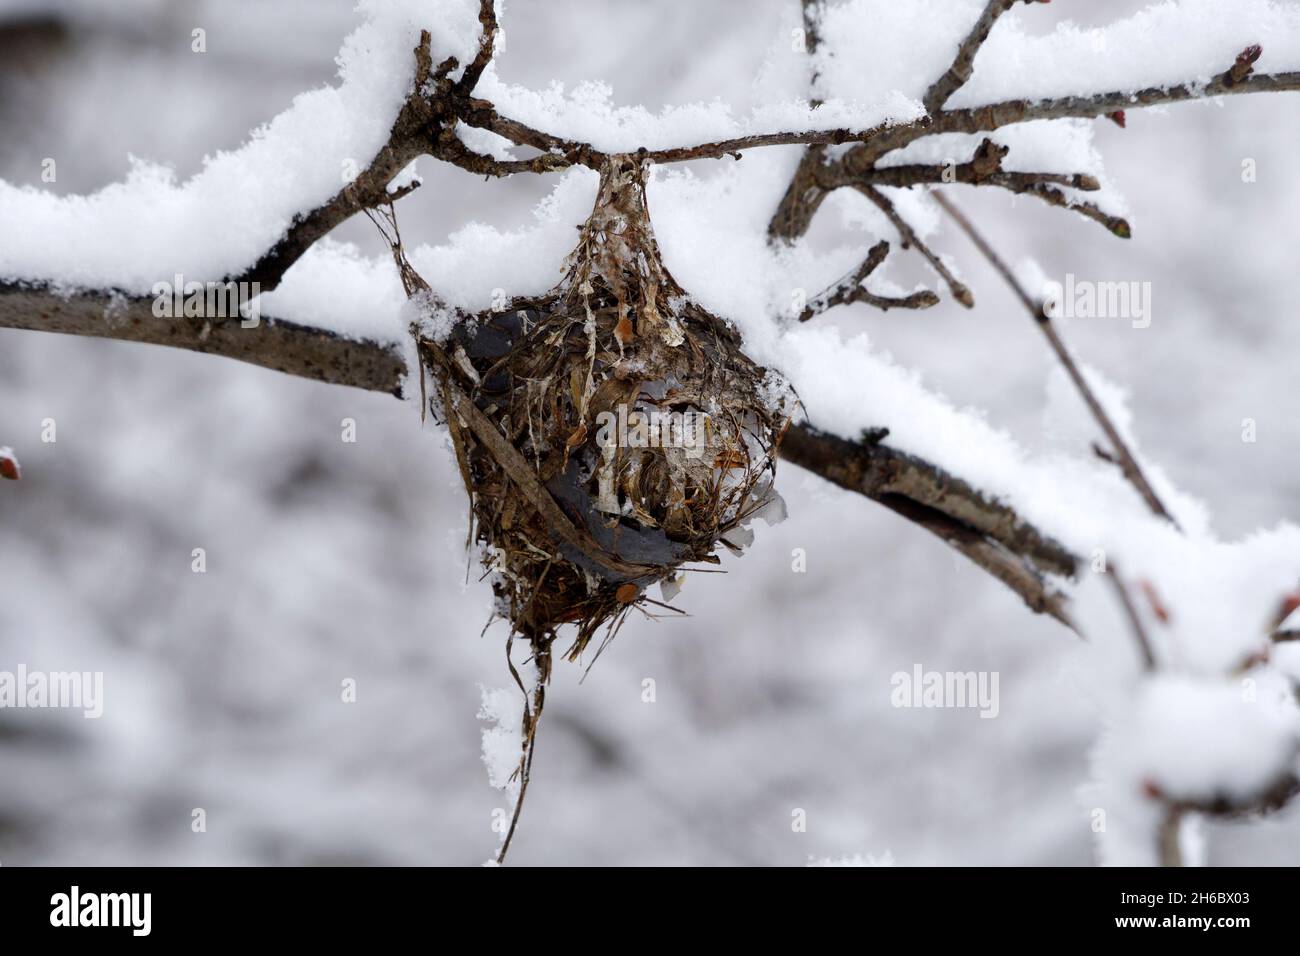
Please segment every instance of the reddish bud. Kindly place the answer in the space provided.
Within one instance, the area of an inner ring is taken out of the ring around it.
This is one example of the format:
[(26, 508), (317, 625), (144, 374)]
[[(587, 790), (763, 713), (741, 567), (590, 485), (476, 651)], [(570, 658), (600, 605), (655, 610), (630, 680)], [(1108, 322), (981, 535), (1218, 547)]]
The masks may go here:
[(1126, 128), (1126, 114), (1124, 110), (1119, 110), (1106, 115), (1111, 120), (1117, 125), (1122, 128)]
[(1234, 64), (1223, 78), (1227, 86), (1233, 86), (1243, 82), (1253, 71), (1253, 64), (1258, 60), (1262, 53), (1262, 46), (1255, 44), (1246, 48), (1238, 55)]
[(21, 476), (21, 470), (18, 462), (11, 449), (4, 447), (0, 447), (0, 477), (11, 480), (19, 480)]
[(1147, 600), (1155, 617), (1163, 624), (1169, 624), (1171, 616), (1167, 608), (1160, 599), (1158, 594), (1150, 581), (1144, 579), (1139, 582), (1139, 586)]

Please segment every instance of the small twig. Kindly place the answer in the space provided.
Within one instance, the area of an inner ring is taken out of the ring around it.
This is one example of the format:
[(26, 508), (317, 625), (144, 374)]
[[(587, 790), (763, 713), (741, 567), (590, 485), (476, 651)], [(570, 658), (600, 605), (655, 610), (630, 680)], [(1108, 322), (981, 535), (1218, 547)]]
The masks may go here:
[(1127, 219), (1106, 212), (1093, 203), (1074, 200), (1056, 188), (1039, 183), (1028, 183), (1021, 185), (997, 181), (993, 183), (1014, 192), (1033, 196), (1051, 205), (1072, 210), (1099, 223), (1115, 236), (1126, 240), (1132, 237), (1132, 231)]
[(978, 186), (990, 185), (1019, 194), (1028, 194), (1057, 207), (1071, 209), (1100, 223), (1116, 236), (1131, 238), (1131, 227), (1123, 218), (1106, 213), (1094, 204), (1072, 199), (1055, 186), (1060, 186), (1086, 191), (1095, 191), (1101, 188), (1096, 177), (1084, 173), (1068, 174), (1010, 171), (1002, 169), (1001, 163), (1009, 149), (985, 138), (969, 162), (956, 165), (903, 165), (872, 168), (863, 172), (851, 173), (842, 166), (823, 172), (821, 184), (828, 187), (844, 185), (859, 186), (863, 183), (904, 188), (922, 184), (934, 185), (956, 183)]
[(1087, 174), (1068, 174), (998, 170), (980, 175), (973, 161), (952, 166), (936, 165), (905, 165), (878, 167), (858, 176), (844, 177), (846, 185), (864, 181), (881, 186), (907, 187), (923, 184), (937, 185), (951, 183), (974, 185), (995, 185), (1014, 191), (1022, 191), (1023, 187), (1047, 184), (1095, 192), (1101, 186), (1096, 178)]
[(917, 235), (912, 227), (898, 212), (892, 201), (880, 191), (869, 185), (857, 186), (859, 191), (876, 205), (897, 229), (904, 248), (913, 247), (920, 254), (947, 285), (955, 300), (967, 308), (974, 307), (974, 298), (970, 289), (956, 278), (944, 262)]
[[(922, 100), (927, 111), (932, 115), (938, 112), (953, 94), (969, 80), (972, 74), (975, 57), (987, 38), (998, 19), (1019, 0), (989, 0), (967, 36), (960, 44), (954, 61), (940, 78), (933, 83)], [(1036, 2), (1036, 0), (1024, 0), (1024, 2)]]
[(1148, 634), (1129, 592), (1117, 567), (1112, 563), (1108, 570), (1107, 575), (1110, 579), (1127, 618), (1142, 657), (1144, 669), (1149, 673), (1154, 672), (1156, 668), (1156, 661)]
[(1153, 513), (1166, 519), (1177, 528), (1178, 523), (1164, 506), (1126, 443), (1084, 376), (1048, 317), (1043, 307), (1030, 296), (1011, 270), (964, 214), (939, 192), (932, 192), (933, 199), (942, 207), (1013, 290), (1042, 332), (1110, 444), (1113, 454), (1119, 461), (1122, 474), (1137, 490)]
[[(768, 227), (769, 240), (790, 241), (805, 233), (828, 191), (818, 183), (819, 174), (825, 163), (826, 149), (823, 145), (806, 147), (796, 170)], [(802, 0), (802, 16), (805, 34), (805, 47), (808, 54), (814, 53), (820, 43), (818, 12), (821, 0)], [(820, 75), (814, 70), (809, 79), (810, 88), (817, 83)], [(812, 97), (809, 104), (815, 107), (821, 105), (820, 99)]]
[[(531, 766), (535, 749), (537, 729), (545, 699), (544, 687), (540, 677), (541, 671), (539, 666), (539, 682), (532, 693), (525, 686), (512, 659), (514, 636), (513, 630), (506, 642), (506, 656), (509, 670), (524, 697), (524, 712), (521, 732), (523, 740), (520, 764), (516, 771), (520, 784), (510, 824), (496, 859), (498, 865), (503, 864), (518, 826), (531, 774)], [(539, 653), (534, 647), (534, 654)]]
[(938, 297), (928, 291), (917, 292), (905, 297), (888, 297), (876, 295), (867, 290), (862, 284), (886, 258), (890, 247), (888, 241), (881, 241), (872, 247), (861, 265), (828, 288), (810, 301), (799, 317), (799, 322), (805, 322), (835, 306), (859, 302), (865, 302), (886, 311), (891, 308), (918, 309), (928, 308), (938, 304)]
[(456, 84), (457, 91), (463, 95), (469, 95), (474, 89), (494, 54), (496, 35), (499, 29), (496, 16), (494, 0), (480, 0), (479, 20), (482, 28), (478, 50), (473, 60), (465, 69), (460, 79)]

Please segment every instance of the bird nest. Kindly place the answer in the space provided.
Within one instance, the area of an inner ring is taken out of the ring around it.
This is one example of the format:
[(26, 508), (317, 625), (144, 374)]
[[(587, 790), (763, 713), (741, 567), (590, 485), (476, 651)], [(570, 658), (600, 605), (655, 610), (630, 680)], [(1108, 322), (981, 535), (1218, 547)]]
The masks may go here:
[[(665, 268), (651, 227), (645, 199), (645, 169), (635, 156), (612, 157), (602, 170), (595, 207), (566, 263), (564, 278), (551, 292), (458, 321), (446, 339), (419, 336), (420, 359), (436, 385), (429, 404), (448, 427), (472, 510), (472, 532), (493, 581), (498, 613), (531, 643), (549, 670), (549, 647), (565, 624), (577, 629), (568, 657), (580, 654), (603, 625), (611, 638), (631, 608), (659, 604), (646, 590), (659, 582), (666, 600), (675, 595), (686, 565), (717, 562), (719, 545), (738, 551), (752, 538), (747, 522), (783, 508), (772, 486), (777, 446), (786, 423), (786, 388), (742, 352), (737, 332), (690, 298)], [(425, 287), (399, 253), (398, 260), (411, 293)]]

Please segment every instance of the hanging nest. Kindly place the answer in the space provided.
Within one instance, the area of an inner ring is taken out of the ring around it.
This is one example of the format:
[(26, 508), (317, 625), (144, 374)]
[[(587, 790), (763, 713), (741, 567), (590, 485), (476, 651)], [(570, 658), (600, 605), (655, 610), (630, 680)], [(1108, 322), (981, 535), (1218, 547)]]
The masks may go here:
[[(777, 448), (789, 420), (790, 391), (784, 382), (746, 357), (735, 329), (688, 297), (664, 266), (650, 223), (645, 196), (646, 165), (635, 155), (615, 155), (603, 164), (595, 205), (555, 289), (540, 297), (514, 300), (502, 309), (457, 318), (444, 338), (415, 329), (427, 409), (447, 424), (471, 507), (471, 539), (477, 541), (496, 596), (496, 612), (511, 623), (506, 660), (525, 699), (514, 817), (496, 860), (502, 861), (513, 837), (530, 775), (533, 746), (551, 670), (551, 647), (563, 626), (572, 625), (576, 636), (567, 656), (577, 658), (603, 626), (607, 643), (633, 608), (662, 604), (646, 593), (657, 582), (670, 601), (688, 564), (719, 564), (719, 546), (738, 552), (753, 539), (747, 523), (759, 515), (770, 522), (784, 517), (784, 504), (773, 488)], [(425, 314), (446, 311), (406, 258), (391, 205), (386, 224), (371, 214), (389, 241), (408, 295)], [(535, 670), (526, 682), (511, 659), (516, 636), (529, 641)]]
[[(719, 544), (738, 551), (753, 537), (745, 525), (760, 512), (770, 520), (784, 508), (772, 485), (776, 448), (786, 423), (784, 386), (742, 353), (737, 332), (688, 297), (663, 265), (647, 212), (643, 163), (627, 155), (611, 157), (601, 172), (595, 207), (565, 265), (564, 279), (550, 293), (458, 321), (446, 341), (419, 337), (420, 359), (436, 384), (430, 407), (447, 422), (472, 509), (473, 531), (493, 581), (498, 613), (534, 645), (546, 681), (550, 645), (564, 624), (577, 629), (569, 658), (578, 656), (604, 624), (611, 637), (631, 607), (659, 603), (645, 593), (656, 582), (670, 599), (677, 589), (683, 564), (716, 563)], [(397, 259), (413, 295), (428, 290), (399, 252)]]

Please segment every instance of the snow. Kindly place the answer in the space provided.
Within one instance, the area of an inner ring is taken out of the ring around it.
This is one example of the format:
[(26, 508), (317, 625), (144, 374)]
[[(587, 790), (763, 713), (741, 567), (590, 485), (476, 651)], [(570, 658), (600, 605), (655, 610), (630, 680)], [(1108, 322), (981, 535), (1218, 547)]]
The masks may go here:
[[(798, 159), (798, 149), (770, 149), (700, 170), (656, 169), (649, 191), (651, 213), (668, 267), (702, 304), (737, 324), (752, 358), (783, 373), (794, 385), (811, 422), (847, 437), (884, 424), (890, 446), (925, 457), (1005, 503), (1085, 558), (1101, 551), (1134, 591), (1160, 667), (1144, 675), (1107, 579), (1085, 568), (1069, 590), (1091, 657), (1076, 664), (1106, 732), (1094, 755), (1097, 794), (1111, 812), (1103, 859), (1145, 862), (1158, 803), (1143, 793), (1148, 782), (1171, 799), (1248, 798), (1293, 766), (1299, 725), (1283, 662), (1260, 663), (1268, 614), (1300, 578), (1300, 529), (1289, 523), (1233, 538), (1217, 533), (1208, 508), (1143, 457), (1125, 392), (1092, 367), (1085, 373), (1184, 530), (1155, 519), (1114, 467), (1091, 456), (1097, 429), (1058, 369), (1045, 376), (1046, 446), (1031, 450), (983, 413), (948, 397), (912, 364), (894, 357), (867, 323), (794, 322), (789, 305), (800, 292), (810, 297), (852, 268), (879, 237), (895, 243), (894, 257), (868, 284), (879, 290), (911, 288), (892, 226), (860, 195), (835, 196), (827, 205), (848, 229), (837, 245), (768, 246), (766, 222)], [(159, 277), (215, 278), (240, 272), (271, 246), (295, 214), (325, 201), (340, 188), (347, 163), (363, 164), (383, 142), (410, 83), (411, 49), (422, 25), (434, 30), (435, 62), (453, 52), (464, 61), (477, 40), (476, 3), (363, 0), (363, 21), (339, 54), (339, 85), (307, 92), (239, 149), (209, 156), (198, 174), (181, 182), (168, 166), (136, 158), (127, 179), (81, 197), (0, 183), (0, 220), (22, 226), (0, 230), (0, 276), (145, 294)], [(851, 0), (827, 12), (818, 92), (827, 104), (812, 111), (802, 101), (799, 72), (772, 59), (763, 73), (761, 102), (742, 115), (718, 98), (660, 108), (618, 105), (611, 85), (597, 80), (535, 89), (503, 81), (490, 67), (479, 90), (504, 113), (556, 135), (589, 141), (599, 149), (664, 148), (776, 129), (861, 128), (918, 117), (920, 99), (983, 4), (974, 0)], [(1067, 24), (1041, 36), (1030, 29), (1038, 10), (1018, 7), (1000, 21), (976, 62), (975, 77), (949, 105), (1132, 89), (1215, 75), (1248, 43), (1264, 43), (1260, 71), (1300, 65), (1300, 10), (1262, 0), (1227, 4), (1186, 0), (1155, 5), (1101, 31)], [(472, 312), (488, 307), (498, 289), (510, 296), (540, 293), (553, 285), (594, 195), (596, 173), (577, 168), (554, 178), (552, 191), (519, 226), (468, 222), (441, 242), (413, 244), (409, 258), (446, 302)], [(404, 343), (411, 315), (389, 258), (368, 256), (355, 244), (326, 240), (311, 249), (262, 302), (265, 313), (383, 342)], [(1104, 173), (1091, 122), (1027, 122), (991, 136), (1010, 148), (1007, 169), (1093, 173), (1104, 188), (1086, 197), (1119, 214), (1128, 206)], [(513, 689), (482, 692), (482, 755), (492, 785), (514, 794), (523, 698)], [(945, 136), (921, 140), (890, 158), (890, 163), (965, 161), (981, 137)], [(922, 235), (952, 236), (921, 191), (889, 191)], [(497, 136), (461, 128), (466, 144), (501, 158), (513, 153)], [(105, 481), (128, 488), (137, 466), (125, 457), (104, 464)], [(1141, 581), (1173, 612), (1164, 624), (1143, 603)]]
[(482, 700), (478, 717), (489, 725), (482, 730), (482, 758), (487, 770), (489, 784), (507, 794), (513, 805), (519, 794), (520, 782), (517, 776), (522, 744), (523, 695), (517, 687), (505, 688), (489, 688), (480, 686)]

